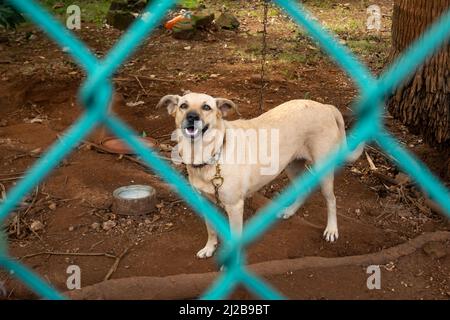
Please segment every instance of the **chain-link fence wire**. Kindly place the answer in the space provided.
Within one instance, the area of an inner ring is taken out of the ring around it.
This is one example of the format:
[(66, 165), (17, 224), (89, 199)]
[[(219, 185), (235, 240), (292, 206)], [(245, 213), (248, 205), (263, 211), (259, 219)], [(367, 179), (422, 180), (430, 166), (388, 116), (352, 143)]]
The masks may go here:
[[(141, 157), (144, 162), (174, 188), (196, 213), (207, 220), (217, 231), (223, 245), (218, 255), (219, 263), (224, 265), (224, 270), (211, 287), (203, 294), (202, 298), (213, 299), (225, 298), (241, 283), (253, 293), (263, 298), (278, 299), (284, 297), (245, 267), (245, 252), (248, 245), (256, 240), (277, 221), (277, 212), (289, 206), (299, 199), (304, 199), (319, 185), (321, 180), (342, 165), (347, 157), (361, 144), (374, 141), (392, 157), (400, 168), (410, 175), (428, 196), (440, 205), (446, 214), (450, 216), (450, 195), (444, 185), (431, 173), (427, 167), (402, 147), (398, 141), (388, 133), (383, 124), (382, 116), (385, 98), (403, 83), (435, 52), (450, 38), (450, 9), (434, 24), (399, 58), (377, 79), (368, 70), (352, 53), (317, 23), (298, 1), (288, 0), (274, 0), (295, 22), (302, 26), (322, 48), (354, 80), (361, 94), (353, 106), (358, 120), (348, 137), (347, 144), (341, 146), (324, 160), (299, 177), (279, 196), (246, 223), (242, 236), (237, 236), (229, 230), (225, 219), (214, 206), (193, 189), (182, 176), (167, 163), (159, 158), (154, 150), (143, 145), (138, 139), (138, 135), (116, 116), (107, 113), (113, 90), (112, 76), (118, 69), (135, 51), (177, 1), (173, 0), (152, 1), (104, 59), (100, 60), (80, 41), (33, 0), (7, 0), (40, 27), (63, 48), (68, 48), (68, 52), (85, 71), (86, 78), (79, 92), (79, 99), (85, 111), (81, 116), (66, 132), (34, 165), (17, 185), (10, 190), (0, 207), (0, 225), (14, 211), (18, 203), (37, 185), (88, 135), (99, 125), (106, 125), (114, 134), (122, 139)], [(5, 234), (0, 236), (0, 265), (20, 280), (42, 298), (51, 299), (65, 298), (48, 283), (8, 254)]]

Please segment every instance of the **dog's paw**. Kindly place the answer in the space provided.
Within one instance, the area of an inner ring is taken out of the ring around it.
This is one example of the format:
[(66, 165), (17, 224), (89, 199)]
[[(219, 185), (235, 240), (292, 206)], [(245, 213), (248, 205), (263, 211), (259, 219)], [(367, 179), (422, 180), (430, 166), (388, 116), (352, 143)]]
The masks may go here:
[(206, 245), (205, 247), (197, 252), (197, 257), (201, 259), (205, 259), (210, 257), (214, 254), (217, 245)]
[(290, 209), (286, 209), (282, 211), (277, 214), (277, 217), (280, 219), (284, 219), (284, 220), (288, 219), (295, 214), (295, 211), (289, 210)]
[(323, 235), (324, 239), (329, 242), (335, 242), (338, 238), (339, 234), (338, 233), (338, 228), (336, 227), (327, 227), (324, 232)]

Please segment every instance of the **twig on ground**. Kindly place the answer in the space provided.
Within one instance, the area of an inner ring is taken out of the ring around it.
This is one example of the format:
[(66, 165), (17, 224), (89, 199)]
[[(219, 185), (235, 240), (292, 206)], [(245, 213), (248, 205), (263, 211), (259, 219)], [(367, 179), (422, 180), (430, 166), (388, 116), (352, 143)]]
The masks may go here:
[[(167, 79), (152, 77), (145, 76), (139, 75), (129, 75), (132, 77), (138, 77), (141, 79), (149, 81), (162, 82), (178, 82), (181, 80), (177, 79)], [(114, 78), (114, 81), (135, 81), (135, 79), (133, 78), (127, 78), (129, 77), (122, 78), (116, 77), (118, 78)]]
[(148, 93), (144, 87), (139, 79), (139, 77), (138, 76), (134, 76), (134, 77), (143, 91), (146, 97), (147, 95), (148, 97)]
[(92, 245), (90, 245), (92, 246), (88, 249), (91, 250), (97, 246), (98, 245), (104, 242), (106, 240), (104, 239), (101, 240), (97, 242)]
[(62, 252), (42, 251), (44, 252), (40, 252), (26, 255), (19, 258), (19, 260), (23, 260), (24, 259), (38, 256), (43, 255), (64, 256), (101, 256), (115, 259), (119, 258), (117, 256), (107, 253), (72, 253)]
[(369, 164), (370, 169), (373, 171), (379, 170), (378, 169), (375, 165), (372, 159), (367, 152), (365, 152), (366, 158)]
[(394, 179), (388, 176), (377, 171), (373, 171), (372, 174), (378, 178), (392, 185), (398, 185), (398, 182)]
[(39, 192), (39, 185), (37, 185), (35, 189), (35, 190), (32, 200), (30, 204), (27, 208), (23, 214), (23, 216), (27, 215), (28, 213), (35, 204), (36, 203)]
[(24, 171), (22, 171), (20, 172), (3, 173), (0, 173), (0, 176), (7, 177), (20, 175), (20, 176), (24, 174), (25, 173), (27, 172)]
[(390, 161), (395, 161), (395, 160), (392, 156), (388, 155), (380, 150), (370, 145), (368, 145), (364, 146), (375, 152), (379, 154), (385, 158)]
[(23, 176), (17, 176), (15, 177), (10, 177), (4, 178), (0, 178), (0, 182), (5, 182), (18, 180), (23, 178)]
[(123, 250), (123, 251), (116, 259), (114, 263), (111, 267), (107, 274), (106, 275), (104, 279), (104, 281), (109, 280), (113, 273), (116, 271), (119, 264), (122, 258), (126, 255), (130, 248), (128, 247)]

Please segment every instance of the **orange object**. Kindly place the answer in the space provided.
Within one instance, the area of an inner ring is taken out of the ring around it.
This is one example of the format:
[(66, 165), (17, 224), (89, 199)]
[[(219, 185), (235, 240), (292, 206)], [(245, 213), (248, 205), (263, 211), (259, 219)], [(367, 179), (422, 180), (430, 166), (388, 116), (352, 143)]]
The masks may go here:
[(174, 25), (178, 22), (185, 20), (187, 18), (183, 15), (179, 15), (170, 20), (164, 25), (166, 29), (171, 30), (173, 29)]
[[(131, 150), (127, 144), (123, 141), (118, 138), (113, 137), (109, 137), (104, 139), (101, 143), (101, 145), (105, 151), (116, 154), (124, 154), (126, 155), (135, 154), (135, 152)], [(153, 148), (157, 146), (157, 141), (154, 139), (150, 137), (139, 137), (140, 141), (145, 145), (149, 147)]]

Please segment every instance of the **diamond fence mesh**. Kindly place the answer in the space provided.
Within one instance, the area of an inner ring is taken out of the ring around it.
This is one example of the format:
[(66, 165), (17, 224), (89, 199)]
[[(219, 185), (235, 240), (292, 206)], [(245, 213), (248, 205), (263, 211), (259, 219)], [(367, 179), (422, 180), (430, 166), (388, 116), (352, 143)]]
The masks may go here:
[[(450, 193), (427, 167), (402, 147), (400, 143), (385, 130), (381, 117), (385, 99), (425, 62), (427, 58), (450, 39), (450, 10), (433, 25), (399, 58), (379, 77), (375, 78), (355, 56), (317, 23), (311, 17), (298, 1), (288, 0), (274, 0), (294, 21), (303, 27), (322, 48), (356, 83), (360, 93), (354, 107), (358, 120), (348, 137), (347, 145), (341, 147), (294, 181), (285, 191), (246, 223), (242, 236), (238, 236), (229, 231), (227, 223), (216, 207), (197, 193), (177, 171), (158, 157), (156, 152), (143, 145), (138, 139), (138, 135), (116, 116), (108, 114), (108, 108), (113, 92), (112, 76), (132, 54), (158, 24), (168, 11), (177, 1), (173, 0), (152, 1), (136, 21), (111, 50), (103, 60), (99, 60), (85, 45), (33, 0), (7, 0), (41, 28), (63, 48), (69, 48), (68, 52), (86, 73), (86, 79), (79, 91), (79, 99), (85, 110), (83, 114), (66, 132), (34, 165), (17, 185), (12, 188), (0, 206), (0, 226), (15, 209), (22, 198), (44, 179), (77, 145), (99, 125), (105, 125), (118, 137), (124, 140), (142, 159), (145, 163), (171, 185), (196, 213), (207, 220), (217, 231), (223, 244), (218, 256), (218, 261), (226, 267), (215, 283), (202, 295), (203, 299), (218, 299), (227, 297), (238, 284), (242, 284), (259, 297), (269, 299), (280, 299), (284, 297), (245, 267), (245, 251), (248, 245), (257, 239), (277, 221), (277, 212), (292, 204), (298, 199), (307, 197), (319, 184), (320, 180), (344, 164), (347, 156), (362, 143), (375, 142), (394, 159), (398, 166), (412, 177), (427, 195), (441, 206), (450, 218)], [(63, 295), (29, 269), (8, 254), (6, 235), (0, 230), (0, 266), (6, 269), (41, 297), (47, 299), (64, 299)]]

